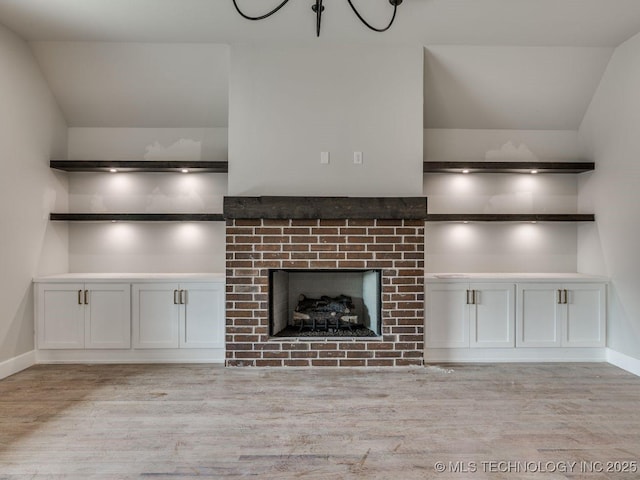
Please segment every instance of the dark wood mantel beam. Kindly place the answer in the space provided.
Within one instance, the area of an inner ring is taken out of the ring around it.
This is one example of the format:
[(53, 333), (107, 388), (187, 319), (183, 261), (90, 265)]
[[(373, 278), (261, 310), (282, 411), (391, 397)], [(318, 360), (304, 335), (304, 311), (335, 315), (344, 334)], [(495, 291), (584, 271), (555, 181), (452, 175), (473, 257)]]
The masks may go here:
[(293, 197), (285, 196), (237, 197), (224, 197), (224, 216), (228, 219), (399, 219), (424, 220), (427, 215), (427, 197)]

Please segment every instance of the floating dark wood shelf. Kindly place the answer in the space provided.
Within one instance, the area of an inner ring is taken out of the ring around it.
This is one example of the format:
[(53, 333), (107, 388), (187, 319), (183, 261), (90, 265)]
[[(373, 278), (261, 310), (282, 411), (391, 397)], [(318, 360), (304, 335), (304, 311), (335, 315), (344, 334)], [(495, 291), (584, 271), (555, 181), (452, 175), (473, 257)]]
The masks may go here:
[(427, 214), (426, 222), (462, 222), (466, 221), (473, 222), (591, 222), (595, 221), (595, 214)]
[(110, 172), (112, 168), (120, 172), (180, 172), (184, 169), (197, 173), (228, 173), (228, 162), (222, 161), (180, 161), (176, 160), (158, 161), (101, 160), (100, 161), (86, 160), (69, 161), (67, 160), (50, 160), (50, 167), (55, 169), (62, 170), (69, 172)]
[(186, 214), (152, 213), (50, 213), (50, 220), (55, 221), (72, 221), (87, 222), (110, 221), (152, 222), (178, 222), (182, 221), (197, 222), (216, 222), (225, 220), (223, 214), (214, 214), (190, 213)]
[(453, 161), (444, 162), (436, 161), (428, 161), (423, 163), (423, 171), (426, 173), (462, 173), (463, 170), (468, 170), (468, 173), (526, 173), (530, 174), (534, 170), (541, 174), (574, 174), (587, 172), (595, 169), (595, 162), (502, 162), (475, 162)]

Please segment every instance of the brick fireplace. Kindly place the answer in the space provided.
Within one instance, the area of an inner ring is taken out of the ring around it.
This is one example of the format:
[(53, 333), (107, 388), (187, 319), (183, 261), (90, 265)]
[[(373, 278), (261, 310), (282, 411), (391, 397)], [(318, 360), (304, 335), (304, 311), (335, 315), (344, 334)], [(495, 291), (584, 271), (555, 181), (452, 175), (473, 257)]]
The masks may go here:
[[(370, 367), (423, 365), (424, 280), (424, 218), (426, 211), (426, 198), (272, 197), (226, 197), (225, 201), (226, 231), (226, 366), (299, 367), (319, 366), (334, 367), (343, 366)], [(321, 337), (270, 337), (269, 332), (269, 274), (273, 269), (335, 271), (373, 269), (381, 271), (381, 331), (378, 337), (332, 337), (330, 332)]]

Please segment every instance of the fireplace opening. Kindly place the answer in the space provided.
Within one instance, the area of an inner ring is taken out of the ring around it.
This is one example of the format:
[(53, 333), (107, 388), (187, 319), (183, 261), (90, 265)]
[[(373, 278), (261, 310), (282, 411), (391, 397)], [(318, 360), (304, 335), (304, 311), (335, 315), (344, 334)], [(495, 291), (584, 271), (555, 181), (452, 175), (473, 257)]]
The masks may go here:
[(373, 337), (380, 336), (382, 319), (381, 308), (381, 270), (303, 270), (274, 269), (269, 271), (269, 332), (272, 337)]

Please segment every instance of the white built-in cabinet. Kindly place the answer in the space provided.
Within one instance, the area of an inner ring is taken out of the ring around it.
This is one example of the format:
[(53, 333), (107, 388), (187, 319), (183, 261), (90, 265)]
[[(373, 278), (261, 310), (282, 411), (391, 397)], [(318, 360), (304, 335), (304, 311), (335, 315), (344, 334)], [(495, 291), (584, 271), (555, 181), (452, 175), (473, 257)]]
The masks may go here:
[(133, 307), (133, 348), (149, 349), (154, 348), (219, 348), (224, 346), (224, 283), (204, 283), (162, 284), (142, 283), (132, 285)]
[(201, 274), (168, 276), (164, 274), (88, 274), (85, 279), (81, 274), (66, 274), (35, 279), (36, 344), (40, 357), (46, 361), (72, 361), (76, 360), (108, 362), (113, 361), (224, 361), (225, 312), (225, 276), (214, 274)]
[(37, 346), (42, 349), (118, 349), (130, 348), (130, 285), (123, 283), (40, 283), (37, 288), (36, 303), (36, 314)]
[[(425, 358), (429, 357), (430, 352), (438, 351), (437, 358), (458, 359), (490, 358), (499, 360), (504, 353), (504, 360), (523, 358), (534, 360), (546, 352), (582, 348), (585, 355), (595, 353), (588, 349), (601, 349), (605, 346), (606, 318), (606, 283), (604, 279), (576, 276), (581, 281), (565, 282), (553, 282), (553, 277), (545, 278), (500, 278), (496, 275), (489, 275), (485, 278), (479, 275), (441, 275), (448, 278), (428, 277), (425, 290)], [(490, 356), (483, 356), (482, 350), (492, 352)], [(456, 351), (456, 355), (447, 355), (447, 351)]]
[(520, 347), (603, 347), (605, 343), (606, 287), (601, 283), (579, 283), (557, 284), (533, 283), (518, 285), (517, 334), (516, 345)]

